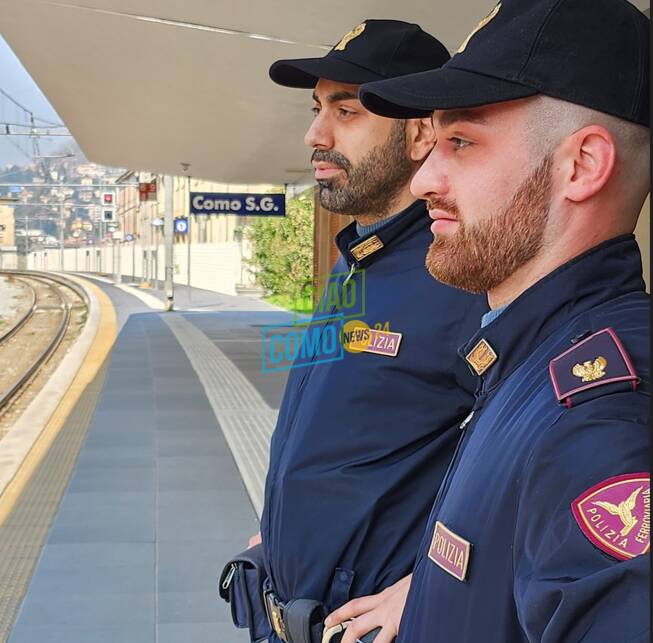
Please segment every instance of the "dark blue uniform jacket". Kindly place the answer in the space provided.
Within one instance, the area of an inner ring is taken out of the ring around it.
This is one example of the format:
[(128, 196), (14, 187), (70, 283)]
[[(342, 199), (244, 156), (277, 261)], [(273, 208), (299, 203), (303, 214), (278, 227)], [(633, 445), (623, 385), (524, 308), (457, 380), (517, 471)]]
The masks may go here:
[[(493, 322), (478, 331), (460, 351), (466, 357), (483, 338), (498, 356), (481, 377), (473, 416), (464, 429), (462, 443), (436, 499), (416, 563), (409, 596), (400, 628), (399, 643), (633, 643), (648, 640), (649, 606), (648, 557), (642, 549), (650, 535), (650, 482), (614, 492), (627, 504), (628, 496), (639, 506), (635, 528), (616, 514), (618, 500), (590, 502), (584, 510), (599, 534), (642, 554), (629, 558), (610, 554), (585, 535), (572, 510), (572, 504), (587, 491), (619, 476), (646, 475), (649, 468), (649, 300), (644, 291), (639, 250), (631, 234), (608, 241), (562, 266), (522, 294)], [(562, 393), (585, 374), (594, 372), (592, 386), (558, 402), (548, 364), (577, 344), (562, 372)], [(625, 348), (640, 379), (635, 392), (631, 380), (608, 382), (621, 368), (605, 328), (612, 328)], [(455, 570), (459, 538), (470, 543), (466, 580), (461, 581), (445, 567)], [(448, 530), (436, 538), (436, 521)]]
[(487, 307), (484, 297), (473, 296), (435, 282), (425, 269), (425, 256), (432, 238), (424, 202), (417, 202), (375, 233), (384, 245), (357, 263), (351, 251), (360, 245), (353, 223), (336, 236), (342, 255), (332, 273), (347, 273), (352, 265), (365, 271), (352, 276), (360, 287), (365, 281), (365, 312), (356, 317), (371, 326), (388, 323), (391, 332), (403, 333), (397, 357), (344, 351), (344, 359), (291, 369), (272, 442), (261, 528), (267, 568), (280, 599), (307, 598), (324, 601), (331, 610), (354, 597), (378, 592), (410, 572), (434, 496), (455, 447), (459, 423), (473, 405), (474, 378), (456, 356), (456, 347), (474, 330)]

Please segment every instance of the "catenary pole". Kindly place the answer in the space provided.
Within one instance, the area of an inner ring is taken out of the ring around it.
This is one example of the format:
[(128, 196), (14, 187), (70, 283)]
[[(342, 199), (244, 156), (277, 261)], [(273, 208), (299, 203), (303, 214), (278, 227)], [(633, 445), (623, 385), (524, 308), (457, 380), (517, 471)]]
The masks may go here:
[(59, 268), (60, 272), (64, 272), (64, 201), (63, 196), (60, 201), (60, 224), (59, 237), (60, 255)]
[(182, 168), (187, 178), (186, 210), (188, 227), (187, 225), (187, 295), (189, 304), (192, 300), (191, 279), (191, 253), (192, 231), (192, 217), (190, 211), (190, 209), (191, 176), (187, 174), (191, 164), (185, 163), (181, 163)]

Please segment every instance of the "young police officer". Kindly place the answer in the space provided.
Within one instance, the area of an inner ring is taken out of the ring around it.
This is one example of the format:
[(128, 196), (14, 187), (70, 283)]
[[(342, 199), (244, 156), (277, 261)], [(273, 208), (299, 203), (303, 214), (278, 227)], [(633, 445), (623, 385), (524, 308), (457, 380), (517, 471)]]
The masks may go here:
[[(291, 370), (272, 443), (261, 530), (269, 581), (282, 619), (286, 602), (301, 598), (322, 601), (330, 611), (354, 597), (378, 593), (409, 575), (434, 495), (451, 458), (460, 423), (473, 404), (474, 379), (456, 357), (456, 346), (477, 327), (486, 305), (485, 300), (431, 280), (423, 262), (431, 237), (427, 209), (409, 193), (410, 180), (434, 144), (431, 119), (397, 121), (372, 115), (359, 102), (356, 94), (361, 83), (439, 67), (450, 57), (443, 45), (416, 25), (392, 20), (367, 20), (353, 29), (324, 58), (278, 61), (269, 69), (272, 80), (285, 86), (313, 89), (315, 119), (304, 140), (313, 150), (312, 160), (322, 205), (332, 212), (351, 215), (356, 220), (336, 236), (341, 255), (331, 275), (339, 290), (354, 287), (364, 306), (353, 319), (345, 319), (345, 330), (358, 328), (359, 334), (343, 333), (344, 359)], [(377, 641), (389, 641), (395, 636), (399, 618)], [(284, 637), (283, 624), (274, 618), (277, 636)], [(335, 306), (326, 312), (349, 314)]]
[(427, 201), (435, 236), (426, 261), (435, 278), (473, 292), (487, 291), (492, 312), (459, 352), (481, 382), (462, 442), (436, 498), (419, 552), (398, 639), (399, 643), (515, 643), (521, 641), (548, 643), (631, 643), (648, 640), (649, 608), (648, 579), (650, 533), (649, 414), (649, 306), (642, 279), (640, 254), (632, 233), (649, 187), (649, 78), (648, 19), (625, 0), (502, 0), (463, 44), (457, 54), (440, 70), (362, 87), (361, 99), (368, 108), (391, 117), (415, 117), (431, 109), (438, 142), (412, 183), (413, 192)]

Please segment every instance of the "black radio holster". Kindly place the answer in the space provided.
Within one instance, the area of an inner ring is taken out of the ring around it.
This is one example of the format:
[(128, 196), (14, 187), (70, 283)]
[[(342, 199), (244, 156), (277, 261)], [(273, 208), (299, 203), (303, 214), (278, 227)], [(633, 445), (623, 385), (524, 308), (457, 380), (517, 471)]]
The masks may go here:
[(288, 643), (320, 643), (322, 636), (324, 620), (327, 616), (325, 607), (322, 602), (306, 599), (296, 599), (290, 601), (285, 605), (284, 614), (285, 625), (287, 629)]

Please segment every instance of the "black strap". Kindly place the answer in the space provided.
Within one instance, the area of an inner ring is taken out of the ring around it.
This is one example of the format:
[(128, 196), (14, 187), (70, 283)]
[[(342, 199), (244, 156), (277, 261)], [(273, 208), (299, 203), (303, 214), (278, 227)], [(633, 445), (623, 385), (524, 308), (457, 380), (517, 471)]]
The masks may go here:
[(295, 599), (287, 603), (284, 610), (284, 619), (288, 635), (291, 643), (320, 643), (322, 635), (324, 619), (327, 617), (325, 606), (321, 602), (307, 599)]

